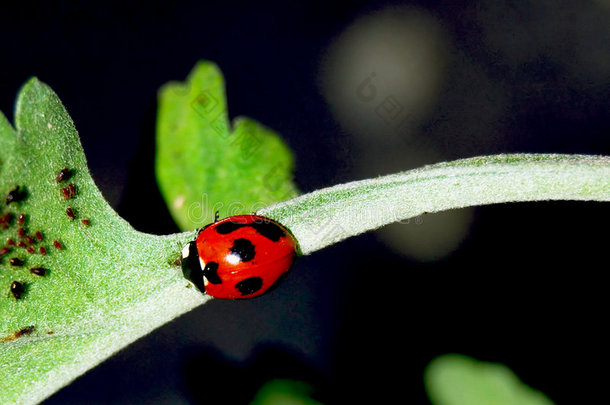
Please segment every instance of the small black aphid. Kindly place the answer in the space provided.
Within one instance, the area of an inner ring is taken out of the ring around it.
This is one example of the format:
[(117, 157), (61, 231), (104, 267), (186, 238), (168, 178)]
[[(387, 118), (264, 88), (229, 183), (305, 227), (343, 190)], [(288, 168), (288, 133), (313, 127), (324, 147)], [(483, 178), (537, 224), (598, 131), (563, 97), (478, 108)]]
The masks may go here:
[(30, 272), (31, 273), (38, 276), (45, 276), (47, 271), (45, 268), (39, 267), (34, 267), (29, 270)]
[(14, 298), (16, 299), (20, 299), (22, 294), (25, 292), (24, 284), (18, 281), (13, 281), (10, 286), (10, 291)]
[(10, 265), (18, 267), (20, 267), (24, 265), (24, 261), (19, 258), (15, 257), (14, 257), (9, 260)]
[(70, 219), (71, 220), (75, 219), (75, 214), (73, 209), (69, 207), (66, 210), (66, 214)]
[(29, 326), (24, 328), (16, 332), (15, 331), (14, 337), (17, 338), (28, 335), (34, 332), (35, 328), (34, 324)]
[(20, 186), (16, 186), (14, 189), (9, 192), (6, 198), (6, 204), (9, 204), (13, 202), (17, 202), (21, 201), (26, 198), (26, 193), (24, 189), (23, 190)]
[(66, 180), (70, 178), (72, 176), (72, 172), (69, 169), (65, 168), (58, 173), (56, 180), (57, 182), (61, 182)]
[(34, 324), (29, 326), (25, 327), (1, 339), (0, 338), (0, 342), (8, 342), (13, 341), (21, 337), (29, 335), (34, 332), (35, 328)]

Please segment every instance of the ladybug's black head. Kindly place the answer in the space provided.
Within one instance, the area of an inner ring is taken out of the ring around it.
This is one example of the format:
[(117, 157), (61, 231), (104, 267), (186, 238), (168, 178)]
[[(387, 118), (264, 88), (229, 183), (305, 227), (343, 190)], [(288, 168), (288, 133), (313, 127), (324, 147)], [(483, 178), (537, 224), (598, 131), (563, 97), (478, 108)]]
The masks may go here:
[(195, 241), (192, 241), (184, 246), (182, 252), (181, 265), (184, 277), (195, 284), (195, 286), (205, 293), (205, 288), (203, 282), (203, 272), (199, 258), (198, 252)]

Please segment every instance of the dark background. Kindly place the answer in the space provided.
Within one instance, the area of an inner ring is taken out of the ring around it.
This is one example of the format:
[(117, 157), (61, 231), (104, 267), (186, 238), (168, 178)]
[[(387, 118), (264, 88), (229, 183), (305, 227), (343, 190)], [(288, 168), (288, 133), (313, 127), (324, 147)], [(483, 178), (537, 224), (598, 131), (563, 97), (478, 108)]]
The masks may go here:
[[(177, 231), (158, 194), (153, 171), (156, 92), (168, 80), (183, 80), (199, 58), (215, 61), (225, 74), (230, 114), (250, 116), (281, 133), (296, 155), (296, 181), (302, 192), (443, 160), (506, 152), (610, 154), (610, 26), (610, 2), (604, 0), (576, 2), (543, 0), (537, 2), (429, 1), (398, 2), (356, 1), (340, 5), (317, 1), (175, 3), (32, 4), (0, 5), (0, 110), (11, 116), (15, 95), (29, 76), (37, 76), (57, 92), (78, 127), (94, 179), (113, 207), (139, 230), (160, 234)], [(607, 271), (609, 218), (606, 203), (549, 202), (478, 207), (456, 248), (431, 260), (389, 246), (381, 233), (368, 233), (299, 259), (286, 283), (270, 294), (251, 301), (212, 301), (140, 340), (48, 399), (47, 404), (88, 403), (247, 403), (261, 385), (272, 378), (291, 377), (313, 384), (317, 400), (327, 403), (396, 401), (427, 404), (421, 375), (426, 364), (437, 355), (456, 352), (507, 365), (528, 384), (546, 393), (556, 403), (584, 403), (605, 397), (605, 380), (596, 368), (607, 351), (607, 289), (601, 281)], [(371, 151), (339, 116), (324, 89), (325, 59), (332, 51), (332, 44), (350, 25), (382, 10), (402, 10), (407, 5), (432, 18), (443, 33), (443, 81), (428, 113), (412, 127), (417, 136), (379, 137)], [(403, 225), (416, 234), (434, 220), (423, 219), (423, 223)], [(396, 145), (409, 149), (402, 157), (395, 153)], [(435, 154), (424, 153), (432, 144)]]

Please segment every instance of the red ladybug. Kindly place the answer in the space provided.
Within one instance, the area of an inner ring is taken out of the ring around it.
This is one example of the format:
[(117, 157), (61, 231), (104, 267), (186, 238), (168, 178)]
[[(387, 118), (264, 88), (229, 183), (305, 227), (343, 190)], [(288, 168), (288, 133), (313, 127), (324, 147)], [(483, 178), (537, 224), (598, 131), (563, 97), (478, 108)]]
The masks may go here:
[(208, 225), (200, 230), (195, 241), (186, 244), (182, 252), (182, 267), (185, 277), (195, 284), (200, 290), (214, 297), (227, 299), (250, 298), (261, 295), (274, 286), (289, 270), (297, 256), (297, 242), (287, 229), (277, 222), (261, 216), (253, 215), (237, 215), (220, 220)]

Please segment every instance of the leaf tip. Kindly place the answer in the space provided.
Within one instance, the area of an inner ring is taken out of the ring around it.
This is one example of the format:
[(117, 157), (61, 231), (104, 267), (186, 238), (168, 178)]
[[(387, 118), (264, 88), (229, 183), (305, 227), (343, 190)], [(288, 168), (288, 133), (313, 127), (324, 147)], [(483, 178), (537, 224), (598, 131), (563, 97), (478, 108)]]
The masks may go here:
[(33, 76), (24, 83), (18, 93), (15, 108), (15, 114), (14, 119), (15, 123), (15, 127), (18, 131), (24, 127), (25, 121), (25, 116), (24, 112), (27, 107), (40, 103), (37, 100), (45, 99), (50, 96), (57, 97), (51, 88), (35, 76)]

